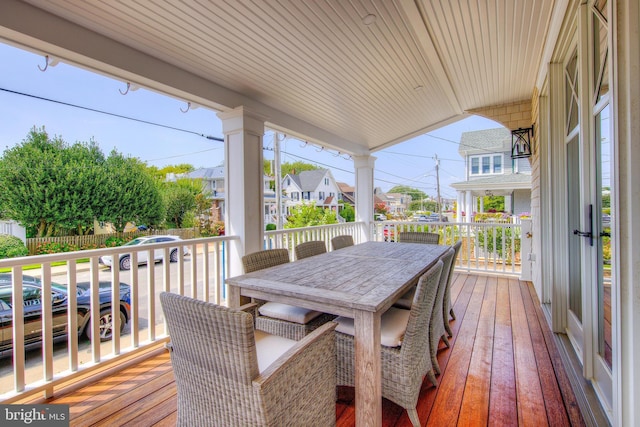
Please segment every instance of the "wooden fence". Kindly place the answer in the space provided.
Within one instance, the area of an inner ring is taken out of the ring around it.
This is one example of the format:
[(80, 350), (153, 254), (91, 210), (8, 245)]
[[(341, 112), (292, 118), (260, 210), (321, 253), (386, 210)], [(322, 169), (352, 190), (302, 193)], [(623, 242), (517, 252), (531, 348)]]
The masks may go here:
[(126, 242), (140, 236), (153, 235), (176, 235), (183, 239), (188, 239), (200, 237), (197, 229), (193, 228), (184, 229), (152, 230), (129, 232), (125, 233), (121, 232), (104, 234), (77, 236), (68, 236), (35, 238), (27, 238), (26, 245), (29, 251), (29, 255), (35, 255), (39, 244), (56, 243), (64, 245), (72, 245), (79, 250), (84, 249), (91, 249), (103, 247), (108, 238), (121, 238)]

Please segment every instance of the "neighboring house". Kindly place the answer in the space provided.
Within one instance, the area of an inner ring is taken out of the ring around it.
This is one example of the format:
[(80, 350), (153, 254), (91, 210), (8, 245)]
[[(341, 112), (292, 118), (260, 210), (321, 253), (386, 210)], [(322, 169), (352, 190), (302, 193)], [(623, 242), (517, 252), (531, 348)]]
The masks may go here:
[(380, 189), (376, 188), (373, 194), (379, 198), (380, 202), (384, 203), (388, 213), (392, 215), (404, 215), (409, 208), (412, 201), (412, 197), (408, 194), (396, 193), (382, 193)]
[[(504, 196), (505, 211), (516, 215), (522, 213), (531, 211), (531, 167), (528, 158), (511, 159), (511, 133), (506, 127), (462, 133), (458, 152), (465, 160), (466, 181), (450, 184), (457, 192), (457, 218), (462, 222), (462, 211), (469, 219), (469, 213), (483, 212), (483, 196)], [(478, 210), (478, 199), (480, 206)]]
[[(204, 194), (209, 193), (212, 200), (211, 214), (214, 221), (224, 221), (225, 185), (224, 171), (225, 172), (224, 166), (207, 168), (201, 168), (184, 175), (185, 178), (196, 179), (202, 180)], [(263, 180), (264, 190), (264, 207), (265, 223), (274, 222), (276, 209), (275, 191), (270, 186), (271, 178), (265, 175)]]
[(0, 234), (3, 234), (15, 236), (19, 238), (26, 243), (26, 228), (21, 225), (17, 222), (13, 220), (0, 220)]
[(340, 193), (339, 199), (340, 197), (344, 202), (349, 204), (355, 206), (355, 188), (351, 185), (341, 182), (337, 182)]
[(288, 215), (290, 207), (298, 205), (304, 202), (313, 201), (316, 206), (333, 210), (338, 214), (339, 206), (340, 189), (329, 169), (318, 169), (317, 170), (303, 171), (298, 174), (287, 174), (282, 181), (282, 191), (286, 198), (285, 203), (285, 213)]

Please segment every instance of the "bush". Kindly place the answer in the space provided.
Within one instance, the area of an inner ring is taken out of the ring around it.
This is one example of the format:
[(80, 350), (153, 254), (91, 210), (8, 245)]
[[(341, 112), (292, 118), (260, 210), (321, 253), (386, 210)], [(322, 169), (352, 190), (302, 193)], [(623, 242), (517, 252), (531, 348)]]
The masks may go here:
[(276, 230), (277, 226), (275, 225), (277, 224), (270, 223), (266, 224), (266, 231), (269, 231)]
[(38, 244), (35, 250), (35, 255), (49, 254), (78, 251), (78, 247), (74, 244), (63, 242), (44, 242), (39, 244)]
[(20, 238), (10, 235), (0, 234), (0, 259), (7, 258), (21, 257), (28, 255), (28, 250), (27, 248)]
[(109, 236), (105, 241), (105, 247), (115, 247), (123, 245), (125, 242), (124, 238), (113, 236)]

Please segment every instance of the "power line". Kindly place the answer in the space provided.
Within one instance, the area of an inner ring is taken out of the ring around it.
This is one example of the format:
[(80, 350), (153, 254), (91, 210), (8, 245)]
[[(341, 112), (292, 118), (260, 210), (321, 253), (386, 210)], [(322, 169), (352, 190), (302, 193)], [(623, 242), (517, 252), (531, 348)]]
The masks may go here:
[(153, 122), (141, 119), (126, 116), (119, 114), (70, 103), (39, 96), (22, 92), (12, 90), (0, 87), (0, 90), (9, 93), (58, 104), (107, 115), (137, 122), (151, 125), (173, 130), (196, 135), (211, 140), (224, 142), (223, 138), (216, 137), (189, 130)]

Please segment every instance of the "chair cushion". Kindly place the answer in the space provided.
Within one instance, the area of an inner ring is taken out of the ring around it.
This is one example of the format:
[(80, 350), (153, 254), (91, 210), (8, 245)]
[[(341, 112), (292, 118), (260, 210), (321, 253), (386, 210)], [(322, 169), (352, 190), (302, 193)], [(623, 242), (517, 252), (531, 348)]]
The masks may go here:
[(280, 303), (272, 302), (267, 302), (259, 307), (259, 311), (260, 315), (267, 316), (273, 318), (287, 321), (301, 324), (305, 324), (319, 316), (321, 312)]
[[(381, 322), (381, 344), (388, 347), (397, 347), (401, 345), (407, 327), (410, 311), (400, 308), (392, 307), (382, 315)], [(354, 320), (351, 318), (340, 316), (334, 320), (339, 323), (335, 331), (350, 335), (354, 335)]]
[(255, 337), (257, 356), (258, 367), (260, 372), (262, 372), (267, 368), (284, 353), (296, 344), (296, 341), (275, 335), (272, 335), (259, 330), (255, 330)]

